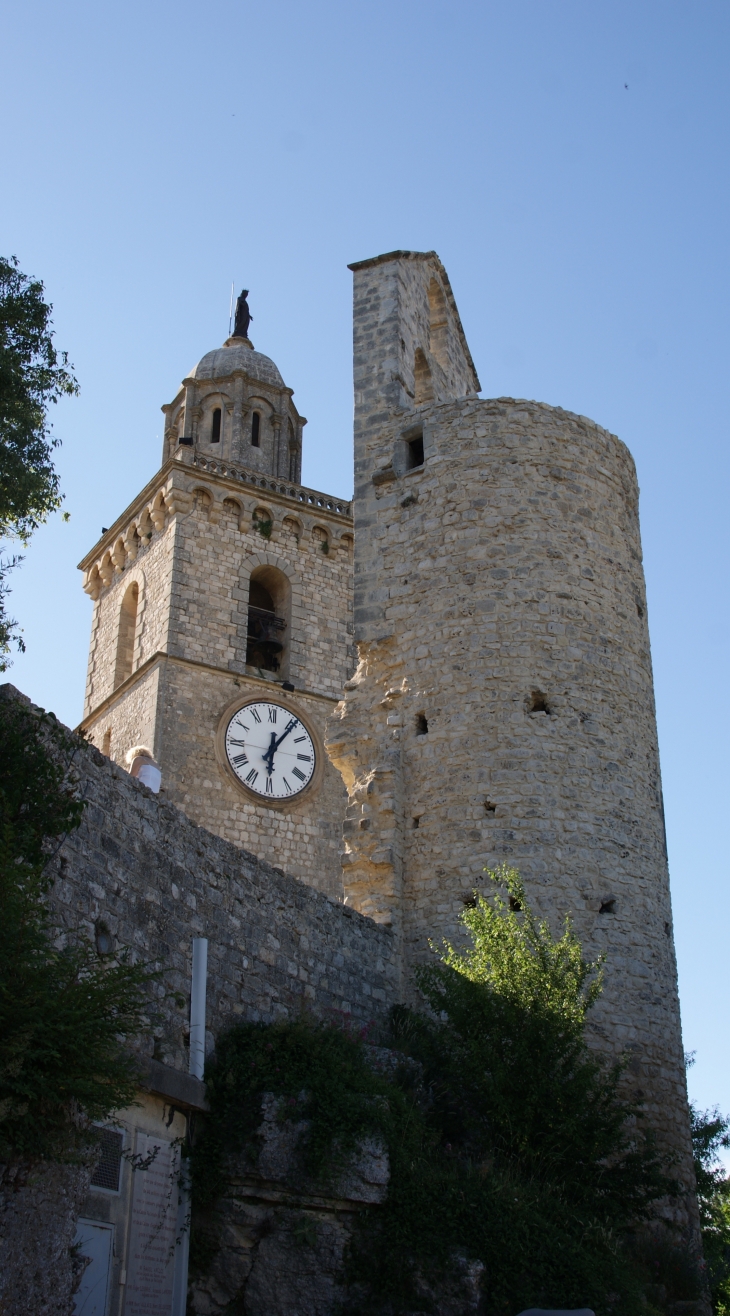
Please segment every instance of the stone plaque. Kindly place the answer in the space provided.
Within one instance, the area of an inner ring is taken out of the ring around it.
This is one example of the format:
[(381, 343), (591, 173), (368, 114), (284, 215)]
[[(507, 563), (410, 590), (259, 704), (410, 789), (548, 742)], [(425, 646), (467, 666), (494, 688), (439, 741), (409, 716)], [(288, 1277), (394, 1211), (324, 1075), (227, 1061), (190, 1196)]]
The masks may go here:
[(134, 1169), (124, 1316), (171, 1316), (172, 1310), (176, 1254), (176, 1230), (178, 1211), (179, 1148), (169, 1140), (137, 1131), (135, 1153), (144, 1160), (154, 1157), (146, 1168)]

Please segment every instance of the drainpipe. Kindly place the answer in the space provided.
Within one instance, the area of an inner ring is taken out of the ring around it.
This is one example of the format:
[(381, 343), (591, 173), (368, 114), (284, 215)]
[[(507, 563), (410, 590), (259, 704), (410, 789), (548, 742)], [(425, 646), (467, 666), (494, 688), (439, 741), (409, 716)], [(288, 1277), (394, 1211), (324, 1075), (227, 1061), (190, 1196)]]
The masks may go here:
[[(193, 938), (190, 1022), (189, 1073), (202, 1081), (204, 1071), (205, 1055), (207, 962), (208, 942), (206, 938)], [(180, 1200), (178, 1215), (178, 1233), (180, 1237), (180, 1254), (175, 1274), (172, 1316), (185, 1316), (187, 1306), (191, 1197), (187, 1163), (183, 1160), (181, 1169)]]
[(190, 1025), (189, 1071), (192, 1076), (202, 1080), (204, 1071), (205, 1053), (206, 1003), (207, 959), (208, 942), (206, 938), (196, 937), (192, 943), (192, 979)]

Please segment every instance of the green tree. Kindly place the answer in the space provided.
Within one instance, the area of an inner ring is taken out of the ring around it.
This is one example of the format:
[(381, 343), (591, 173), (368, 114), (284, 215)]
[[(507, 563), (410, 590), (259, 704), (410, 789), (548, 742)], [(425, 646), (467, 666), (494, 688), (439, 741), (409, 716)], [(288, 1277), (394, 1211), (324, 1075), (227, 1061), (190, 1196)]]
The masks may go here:
[(602, 961), (587, 961), (568, 918), (559, 937), (531, 910), (519, 872), (504, 866), (490, 875), (494, 889), (489, 897), (478, 896), (461, 920), (473, 943), (462, 951), (445, 942), (440, 963), (423, 966), (415, 977), (434, 1015), (448, 1021), (442, 1027), (421, 1016), (415, 1026), (421, 1037), (419, 1053), (427, 1065), (448, 1140), (465, 1148), (489, 1145), (493, 1154), (561, 1187), (576, 1201), (587, 1197), (606, 1223), (644, 1216), (671, 1184), (661, 1173), (649, 1136), (641, 1132), (641, 1107), (622, 1093), (623, 1063), (610, 1064), (588, 1049), (585, 1038), (586, 1017), (602, 990)]
[[(52, 454), (59, 441), (51, 435), (48, 415), (50, 406), (62, 397), (78, 394), (78, 386), (65, 352), (59, 353), (53, 343), (51, 307), (44, 299), (44, 284), (21, 273), (16, 259), (0, 258), (0, 539), (13, 539), (25, 545), (34, 531), (63, 502)], [(20, 559), (0, 559), (0, 671), (6, 669), (11, 642), (24, 648), (16, 625), (5, 613), (6, 574)]]
[(50, 885), (47, 861), (68, 833), (80, 825), (83, 808), (73, 782), (73, 759), (86, 751), (81, 740), (67, 731), (53, 717), (6, 693), (0, 700), (0, 900), (0, 1159), (66, 1157), (84, 1134), (85, 1120), (101, 1120), (134, 1099), (138, 1075), (125, 1041), (148, 1029), (146, 985), (152, 976), (146, 967), (133, 963), (124, 955), (102, 958), (83, 933), (61, 949), (45, 898)]
[(730, 1179), (726, 1176), (719, 1156), (720, 1150), (730, 1147), (730, 1118), (721, 1115), (718, 1109), (699, 1111), (693, 1102), (690, 1109), (695, 1170), (697, 1185), (703, 1248), (713, 1309), (720, 1316), (730, 1316)]

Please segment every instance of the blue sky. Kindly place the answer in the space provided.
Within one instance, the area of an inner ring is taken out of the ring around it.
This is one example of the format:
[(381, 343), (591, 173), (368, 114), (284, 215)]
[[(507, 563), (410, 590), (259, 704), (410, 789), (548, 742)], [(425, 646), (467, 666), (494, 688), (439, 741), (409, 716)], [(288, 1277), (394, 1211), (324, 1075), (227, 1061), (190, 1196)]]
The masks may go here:
[(4, 9), (0, 96), (5, 148), (0, 191), (0, 250), (46, 282), (59, 345), (68, 349), (81, 385), (81, 397), (56, 408), (55, 424), (69, 524), (56, 517), (38, 534), (13, 580), (12, 609), (23, 625), (28, 653), (16, 660), (9, 679), (72, 725), (80, 718), (91, 608), (75, 564), (159, 466), (163, 405), (198, 358), (226, 337), (231, 280), (250, 289), (253, 343), (276, 360), (306, 417), (304, 482), (341, 496), (351, 493), (351, 261), (398, 248), (437, 249), (448, 270), (486, 396), (532, 397), (590, 416), (625, 439), (637, 461), (686, 1047), (698, 1053), (689, 1084), (699, 1104), (730, 1108), (730, 1061), (726, 1044), (728, 927), (727, 605), (728, 493), (728, 81), (730, 9), (725, 3), (664, 0), (481, 0), (251, 2), (55, 3), (27, 0)]

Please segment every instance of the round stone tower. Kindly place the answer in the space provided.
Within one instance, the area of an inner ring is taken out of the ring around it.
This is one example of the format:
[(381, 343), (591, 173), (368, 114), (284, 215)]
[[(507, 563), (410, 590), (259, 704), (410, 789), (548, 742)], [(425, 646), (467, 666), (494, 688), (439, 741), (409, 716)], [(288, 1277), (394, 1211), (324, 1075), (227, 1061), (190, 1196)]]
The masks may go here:
[(355, 630), (360, 665), (330, 723), (328, 749), (349, 787), (343, 866), (346, 899), (363, 912), (392, 925), (403, 946), (404, 994), (408, 994), (413, 964), (428, 955), (428, 940), (459, 937), (458, 917), (474, 888), (485, 889), (484, 869), (505, 861), (521, 870), (530, 898), (557, 930), (569, 913), (589, 955), (607, 954), (606, 987), (592, 1021), (594, 1043), (611, 1053), (629, 1052), (631, 1074), (659, 1137), (679, 1153), (686, 1184), (692, 1183), (687, 1109), (635, 469), (625, 444), (589, 419), (543, 404), (507, 398), (483, 400), (446, 273), (435, 254), (399, 252), (355, 265)]

